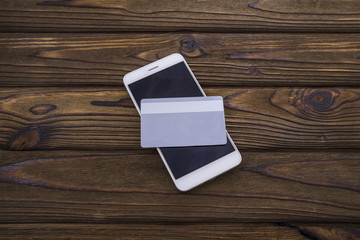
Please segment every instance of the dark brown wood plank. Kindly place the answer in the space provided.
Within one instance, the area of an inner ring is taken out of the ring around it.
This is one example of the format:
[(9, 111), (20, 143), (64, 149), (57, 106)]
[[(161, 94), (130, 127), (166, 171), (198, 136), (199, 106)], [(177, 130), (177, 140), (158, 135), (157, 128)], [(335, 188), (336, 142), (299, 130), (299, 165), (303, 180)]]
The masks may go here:
[(309, 239), (295, 229), (290, 228), (283, 226), (278, 226), (271, 224), (255, 224), (247, 223), (243, 224), (239, 223), (233, 224), (234, 223), (224, 224), (220, 223), (216, 224), (209, 223), (199, 224), (183, 224), (179, 225), (167, 224), (155, 224), (150, 223), (146, 224), (6, 224), (0, 225), (0, 239), (25, 239), (30, 238), (41, 239), (45, 238), (58, 239), (94, 238), (107, 239), (208, 239), (255, 239), (262, 240), (260, 239), (270, 240), (268, 239), (287, 240), (291, 239), (298, 240), (302, 240)]
[(230, 239), (255, 239), (259, 240), (263, 239), (290, 240), (306, 239), (329, 240), (343, 240), (356, 239), (360, 237), (360, 229), (359, 224), (338, 224), (334, 226), (333, 224), (304, 224), (300, 227), (296, 228), (292, 226), (272, 224), (234, 223), (208, 223), (198, 224), (190, 223), (178, 225), (170, 224), (154, 223), (140, 224), (129, 223), (127, 224), (4, 224), (0, 225), (0, 239), (25, 239), (29, 238), (42, 239), (49, 238), (53, 239), (82, 238), (121, 239), (188, 239), (217, 239), (221, 238)]
[[(124, 223), (144, 221), (191, 222), (282, 222), (312, 222), (316, 221), (339, 222), (360, 222), (360, 180), (359, 176), (360, 158), (359, 152), (243, 152), (243, 161), (239, 167), (187, 193), (178, 192), (172, 182), (158, 154), (150, 150), (140, 150), (135, 152), (123, 151), (118, 152), (76, 151), (0, 151), (1, 164), (0, 169), (0, 223), (11, 223), (68, 222), (87, 223), (91, 222), (108, 223)], [(293, 224), (305, 231), (316, 231), (306, 226)]]
[[(128, 94), (123, 88), (115, 88), (109, 88), (4, 88), (0, 90), (0, 145), (2, 149), (22, 150), (45, 149), (82, 149), (86, 150), (97, 149), (140, 149), (140, 118), (130, 99)], [(360, 103), (360, 90), (356, 88), (334, 88), (330, 89), (318, 88), (205, 88), (206, 93), (213, 96), (220, 95), (224, 97), (227, 129), (235, 142), (240, 149), (313, 149), (360, 148), (360, 119), (359, 115)]]
[(264, 31), (321, 32), (359, 32), (360, 20), (360, 6), (358, 1), (326, 0), (313, 1), (309, 0), (298, 1), (284, 0), (279, 1), (263, 0), (236, 0), (219, 2), (215, 0), (211, 1), (195, 1), (191, 2), (183, 0), (179, 1), (121, 1), (113, 0), (109, 1), (97, 0), (2, 0), (0, 4), (1, 31), (70, 32), (99, 31), (103, 32), (118, 31), (165, 31), (184, 30), (207, 31)]
[(122, 85), (122, 78), (124, 74), (148, 63), (175, 52), (179, 52), (183, 54), (193, 70), (200, 83), (204, 86), (214, 85), (233, 86), (360, 86), (360, 34), (349, 34), (345, 36), (341, 34), (197, 34), (177, 33), (175, 34), (4, 34), (0, 39), (0, 86), (66, 86), (83, 85), (87, 86), (110, 85), (118, 86)]
[(193, 224), (195, 223), (177, 225), (169, 224), (153, 224), (150, 223), (146, 224), (4, 224), (0, 225), (0, 239), (17, 239), (34, 238), (38, 239), (49, 238), (53, 239), (82, 238), (123, 239), (157, 239), (161, 238), (172, 239), (216, 239), (220, 238), (233, 239), (267, 239), (286, 240), (291, 239), (295, 240), (302, 239), (333, 240), (343, 240), (356, 239), (360, 237), (360, 228), (358, 224), (342, 224), (335, 226), (328, 224), (322, 224), (322, 226), (317, 226), (320, 224), (307, 224), (306, 230), (302, 228), (298, 230), (280, 225), (267, 224), (237, 223), (226, 223), (228, 224), (215, 223)]

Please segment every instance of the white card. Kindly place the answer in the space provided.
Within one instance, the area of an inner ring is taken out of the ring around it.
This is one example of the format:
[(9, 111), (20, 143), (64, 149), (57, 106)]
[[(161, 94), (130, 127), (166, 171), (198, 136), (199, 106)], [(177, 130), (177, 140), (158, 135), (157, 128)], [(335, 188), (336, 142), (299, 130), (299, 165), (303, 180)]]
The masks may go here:
[(193, 97), (171, 98), (163, 98), (141, 99), (141, 145), (143, 148), (156, 147), (177, 147), (194, 146), (217, 145), (223, 145), (227, 143), (226, 133), (224, 111), (223, 100), (221, 96), (212, 96), (208, 97)]

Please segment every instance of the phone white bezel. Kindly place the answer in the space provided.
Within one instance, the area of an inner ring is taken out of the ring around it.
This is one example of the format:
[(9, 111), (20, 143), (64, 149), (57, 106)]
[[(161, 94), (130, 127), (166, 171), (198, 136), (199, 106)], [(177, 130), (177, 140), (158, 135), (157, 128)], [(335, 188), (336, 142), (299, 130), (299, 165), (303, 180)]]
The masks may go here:
[[(228, 133), (227, 132), (227, 136), (235, 150), (232, 152), (216, 160), (177, 179), (176, 180), (164, 157), (160, 149), (157, 148), (158, 152), (168, 171), (176, 187), (181, 191), (187, 191), (219, 175), (240, 164), (242, 159), (241, 155)], [(184, 62), (190, 73), (204, 96), (206, 95), (182, 55), (177, 53), (173, 54), (158, 60), (140, 68), (126, 74), (123, 79), (123, 82), (137, 110), (140, 115), (140, 110), (132, 93), (130, 90), (128, 85), (139, 80), (163, 70), (176, 64), (180, 62)]]

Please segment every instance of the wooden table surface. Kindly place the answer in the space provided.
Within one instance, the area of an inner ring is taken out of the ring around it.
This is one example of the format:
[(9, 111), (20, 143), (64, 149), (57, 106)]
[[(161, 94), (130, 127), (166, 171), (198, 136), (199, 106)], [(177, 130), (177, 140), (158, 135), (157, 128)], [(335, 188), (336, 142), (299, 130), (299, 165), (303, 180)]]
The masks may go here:
[[(283, 0), (199, 1), (42, 0), (1, 0), (0, 9), (0, 238), (59, 238), (119, 238), (190, 239), (194, 238), (255, 239), (360, 239), (360, 0), (309, 0), (299, 1)], [(179, 52), (184, 56), (207, 94), (224, 96), (227, 129), (243, 155), (243, 161), (239, 167), (187, 193), (178, 192), (158, 154), (152, 149), (141, 149), (139, 141), (139, 117), (122, 82), (123, 74), (174, 52)]]

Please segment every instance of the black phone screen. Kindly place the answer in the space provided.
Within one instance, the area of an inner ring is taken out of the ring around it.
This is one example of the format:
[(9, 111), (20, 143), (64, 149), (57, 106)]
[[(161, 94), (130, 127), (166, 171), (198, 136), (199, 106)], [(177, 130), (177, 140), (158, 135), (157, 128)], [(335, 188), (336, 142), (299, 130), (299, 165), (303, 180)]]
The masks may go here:
[[(140, 109), (140, 101), (144, 98), (158, 98), (183, 97), (204, 96), (183, 61), (177, 64), (130, 84), (129, 87)], [(161, 151), (165, 159), (175, 178), (177, 179), (220, 158), (234, 151), (235, 150), (228, 138), (226, 145), (212, 146), (180, 147), (170, 147), (160, 148)]]

